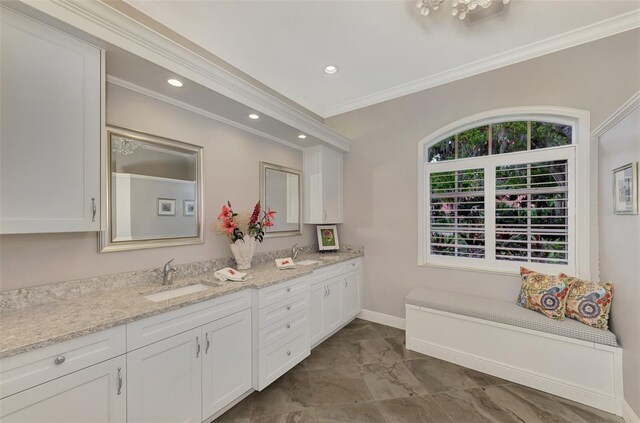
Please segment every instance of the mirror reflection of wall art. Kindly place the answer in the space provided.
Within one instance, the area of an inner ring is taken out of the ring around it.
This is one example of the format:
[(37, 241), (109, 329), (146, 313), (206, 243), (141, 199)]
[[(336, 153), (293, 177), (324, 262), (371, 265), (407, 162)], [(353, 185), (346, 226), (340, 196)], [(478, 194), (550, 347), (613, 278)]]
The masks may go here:
[(195, 202), (192, 200), (184, 200), (184, 204), (183, 208), (185, 217), (186, 216), (194, 216), (195, 214)]
[(613, 208), (614, 214), (638, 214), (638, 163), (634, 162), (620, 167), (613, 170)]
[(269, 209), (278, 211), (273, 220), (273, 226), (269, 227), (264, 237), (293, 236), (301, 234), (301, 175), (301, 171), (278, 165), (264, 162), (260, 162), (260, 201), (264, 209)]
[(103, 151), (107, 152), (103, 159), (103, 177), (106, 187), (102, 211), (105, 221), (105, 227), (100, 236), (100, 251), (105, 252), (203, 243), (203, 195), (203, 148), (195, 145), (125, 129), (108, 126)]
[(318, 243), (320, 251), (324, 251), (339, 250), (339, 243), (336, 225), (318, 225), (317, 228)]
[(170, 199), (158, 198), (158, 216), (176, 216), (176, 199)]

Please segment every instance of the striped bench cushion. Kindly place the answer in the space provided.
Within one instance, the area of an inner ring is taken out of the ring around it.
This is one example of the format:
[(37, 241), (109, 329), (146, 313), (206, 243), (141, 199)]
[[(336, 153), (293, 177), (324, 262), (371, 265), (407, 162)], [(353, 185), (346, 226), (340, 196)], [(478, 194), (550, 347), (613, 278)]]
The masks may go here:
[(415, 288), (405, 296), (405, 304), (409, 304), (505, 324), (571, 338), (611, 346), (618, 346), (615, 334), (610, 331), (591, 327), (569, 318), (559, 321), (548, 318), (537, 312), (522, 308), (513, 302), (479, 297), (470, 295), (427, 288)]

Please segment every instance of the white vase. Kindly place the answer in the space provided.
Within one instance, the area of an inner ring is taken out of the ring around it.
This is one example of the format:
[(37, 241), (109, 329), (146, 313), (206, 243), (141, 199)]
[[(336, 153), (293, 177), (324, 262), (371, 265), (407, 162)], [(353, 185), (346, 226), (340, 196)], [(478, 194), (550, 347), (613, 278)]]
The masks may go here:
[(238, 240), (234, 243), (230, 243), (230, 247), (233, 255), (237, 264), (237, 270), (245, 270), (251, 268), (251, 264), (256, 248), (256, 239), (252, 236), (245, 236), (244, 240)]

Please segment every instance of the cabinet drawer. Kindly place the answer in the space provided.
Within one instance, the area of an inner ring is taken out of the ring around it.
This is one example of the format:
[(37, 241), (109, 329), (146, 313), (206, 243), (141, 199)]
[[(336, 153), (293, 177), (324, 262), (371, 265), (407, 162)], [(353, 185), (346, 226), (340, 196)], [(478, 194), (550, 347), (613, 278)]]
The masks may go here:
[(305, 329), (308, 325), (308, 311), (305, 310), (296, 314), (291, 317), (275, 323), (264, 328), (259, 331), (258, 349), (261, 349), (270, 345), (279, 340), (281, 340), (290, 334), (295, 332), (300, 329)]
[(127, 351), (131, 351), (169, 337), (186, 331), (251, 307), (251, 290), (245, 290), (200, 303), (192, 305), (127, 324)]
[(292, 316), (298, 312), (308, 309), (309, 301), (309, 293), (305, 292), (294, 297), (258, 310), (258, 318), (259, 330), (288, 317)]
[(309, 355), (310, 348), (309, 344), (308, 329), (304, 328), (293, 334), (283, 343), (275, 343), (259, 351), (259, 390), (263, 389), (272, 382), (292, 368)]
[(78, 338), (0, 360), (0, 399), (48, 381), (90, 366), (122, 354), (126, 353), (126, 335), (125, 325), (113, 328)]
[(299, 278), (269, 287), (258, 290), (258, 299), (259, 309), (273, 304), (293, 297), (304, 292), (308, 292), (309, 288), (308, 280), (307, 276), (302, 278)]
[(362, 260), (360, 259), (354, 259), (356, 260), (351, 260), (347, 262), (343, 263), (343, 271), (346, 273), (356, 270), (358, 270), (362, 268)]
[(344, 263), (337, 264), (314, 270), (310, 278), (310, 283), (312, 284), (322, 282), (345, 273), (344, 267)]

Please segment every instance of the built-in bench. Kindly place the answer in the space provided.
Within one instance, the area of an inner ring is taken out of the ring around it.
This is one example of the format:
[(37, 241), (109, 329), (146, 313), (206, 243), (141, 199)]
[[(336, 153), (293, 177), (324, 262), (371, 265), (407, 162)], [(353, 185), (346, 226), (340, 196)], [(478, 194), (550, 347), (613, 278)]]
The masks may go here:
[(406, 344), (409, 349), (544, 391), (614, 413), (621, 415), (622, 387), (622, 352), (613, 333), (585, 325), (573, 319), (554, 320), (510, 302), (427, 288), (416, 288), (405, 296), (406, 316)]

